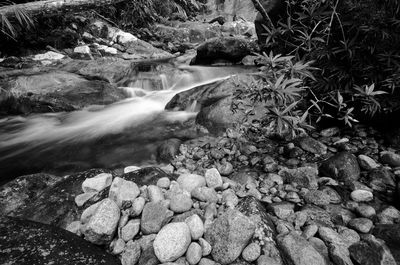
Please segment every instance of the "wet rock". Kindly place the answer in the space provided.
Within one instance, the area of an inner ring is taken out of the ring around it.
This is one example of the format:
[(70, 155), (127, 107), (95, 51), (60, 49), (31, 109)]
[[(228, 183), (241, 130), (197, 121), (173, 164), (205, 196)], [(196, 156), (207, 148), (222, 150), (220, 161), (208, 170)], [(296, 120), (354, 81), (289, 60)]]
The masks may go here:
[(348, 224), (349, 227), (354, 229), (361, 233), (368, 233), (371, 229), (373, 225), (373, 223), (370, 219), (364, 218), (354, 218), (356, 219), (352, 219)]
[(380, 168), (382, 169), (376, 169), (369, 172), (368, 177), (369, 181), (369, 185), (373, 190), (381, 192), (388, 195), (392, 197), (395, 192), (396, 186), (394, 174), (389, 170), (384, 168)]
[(357, 213), (361, 216), (366, 218), (370, 218), (377, 214), (376, 213), (375, 209), (371, 206), (367, 205), (359, 205), (356, 209)]
[(197, 54), (193, 64), (201, 64), (206, 65), (211, 64), (218, 59), (226, 60), (234, 63), (239, 62), (247, 55), (252, 54), (256, 49), (256, 44), (244, 38), (238, 37), (216, 37), (218, 38), (213, 38), (201, 44), (197, 49)]
[(319, 141), (311, 137), (303, 137), (297, 140), (300, 147), (304, 150), (317, 155), (323, 155), (327, 153), (327, 146)]
[(25, 220), (21, 220), (7, 217), (0, 217), (0, 232), (1, 236), (0, 245), (0, 255), (2, 264), (55, 264), (66, 265), (70, 264), (85, 265), (96, 264), (113, 265), (120, 264), (119, 260), (96, 246), (77, 236), (63, 229), (48, 225)]
[(318, 187), (317, 176), (318, 178), (318, 169), (317, 169), (313, 167), (298, 167), (300, 168), (290, 169), (285, 168), (279, 171), (279, 175), (281, 175), (285, 183), (296, 183), (298, 186), (303, 187), (310, 189), (317, 189)]
[(364, 240), (350, 246), (349, 249), (351, 256), (352, 260), (358, 265), (395, 265), (397, 264), (389, 249), (385, 244), (383, 240), (376, 239), (373, 235), (369, 235), (366, 237), (364, 237)]
[(106, 198), (100, 203), (95, 212), (87, 224), (84, 228), (83, 232), (85, 239), (95, 244), (99, 245), (109, 243), (112, 239), (115, 233), (118, 223), (120, 216), (120, 210), (117, 204), (113, 200)]
[(323, 265), (327, 264), (327, 263), (323, 256), (305, 239), (294, 232), (292, 232), (287, 235), (278, 237), (278, 243), (282, 251), (286, 257), (288, 261), (292, 264), (299, 265), (307, 265), (312, 264), (319, 265)]
[(373, 200), (373, 193), (369, 191), (365, 190), (354, 190), (350, 195), (352, 200), (356, 202), (368, 202)]
[(153, 244), (155, 254), (161, 263), (173, 261), (180, 257), (185, 253), (188, 248), (191, 241), (190, 230), (186, 223), (180, 222), (176, 223), (170, 223), (163, 227), (157, 235)]
[(389, 206), (381, 211), (378, 215), (379, 223), (384, 224), (389, 224), (398, 223), (398, 222), (400, 219), (400, 211), (394, 207), (393, 206)]
[(347, 152), (341, 152), (322, 162), (319, 168), (320, 173), (325, 176), (345, 182), (350, 182), (354, 180), (358, 180), (360, 176), (360, 170), (357, 159), (355, 156)]
[(390, 166), (395, 167), (396, 167), (400, 166), (400, 155), (393, 152), (387, 151), (381, 153), (381, 157), (380, 158), (382, 163), (387, 164)]
[(179, 152), (179, 146), (181, 145), (182, 141), (178, 139), (174, 138), (164, 141), (157, 149), (157, 158), (161, 161), (166, 162), (170, 162)]
[(400, 261), (400, 250), (398, 246), (400, 245), (400, 225), (398, 224), (377, 224), (372, 230), (371, 232), (376, 238), (381, 239), (384, 241), (389, 248), (394, 257), (398, 264)]
[(141, 230), (143, 234), (150, 234), (159, 232), (164, 222), (173, 216), (173, 212), (169, 210), (166, 201), (162, 201), (154, 203), (152, 202), (146, 203), (143, 209), (141, 221)]
[(369, 157), (365, 155), (359, 155), (358, 158), (359, 164), (362, 169), (369, 171), (375, 169), (379, 167), (379, 165), (376, 161)]
[(319, 230), (319, 235), (328, 247), (329, 253), (331, 258), (335, 264), (353, 265), (353, 264), (350, 258), (350, 254), (348, 249), (348, 245), (346, 243), (340, 236), (337, 232), (330, 228), (326, 227), (320, 227)]
[(169, 178), (171, 180), (175, 180), (175, 177), (166, 173), (162, 170), (160, 168), (154, 167), (146, 167), (121, 175), (120, 177), (126, 180), (132, 181), (138, 185), (140, 186), (147, 185), (156, 185), (158, 180), (165, 177)]
[(140, 191), (138, 187), (134, 182), (125, 180), (119, 177), (116, 177), (113, 181), (110, 188), (109, 193), (109, 198), (115, 201), (117, 205), (121, 208), (124, 205), (129, 202), (133, 202), (135, 199), (140, 193)]
[(214, 260), (222, 264), (229, 264), (239, 257), (242, 251), (246, 246), (253, 235), (255, 230), (255, 226), (252, 220), (236, 210), (228, 209), (227, 211), (217, 218), (213, 224), (206, 230), (205, 239), (212, 245), (212, 255)]
[[(32, 190), (32, 196), (23, 201), (25, 203), (20, 203), (18, 208), (13, 211), (12, 216), (39, 222), (47, 224), (51, 224), (59, 227), (64, 228), (73, 221), (78, 220), (83, 210), (84, 209), (78, 209), (74, 199), (77, 195), (81, 194), (82, 183), (85, 179), (93, 177), (101, 173), (111, 173), (107, 170), (94, 169), (70, 175), (61, 179), (53, 185), (49, 185), (48, 188), (37, 194), (35, 194), (36, 190), (35, 186), (28, 187)], [(107, 196), (108, 190), (106, 189), (99, 195), (99, 199), (105, 198)], [(40, 187), (40, 181), (37, 187)]]

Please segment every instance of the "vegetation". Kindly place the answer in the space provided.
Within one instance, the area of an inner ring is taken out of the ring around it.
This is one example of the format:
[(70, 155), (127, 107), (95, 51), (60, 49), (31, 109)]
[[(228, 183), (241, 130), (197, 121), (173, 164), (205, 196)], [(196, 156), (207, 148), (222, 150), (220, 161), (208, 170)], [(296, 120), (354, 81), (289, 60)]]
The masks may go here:
[(15, 40), (18, 34), (21, 30), (21, 28), (31, 29), (34, 25), (33, 19), (25, 12), (25, 10), (14, 7), (15, 3), (8, 0), (7, 0), (0, 2), (0, 7), (5, 6), (13, 6), (12, 10), (14, 14), (13, 18), (11, 19), (1, 14), (0, 15), (0, 35), (2, 34), (6, 36)]
[[(348, 126), (358, 121), (355, 117), (367, 119), (381, 112), (389, 112), (400, 106), (400, 91), (395, 90), (400, 84), (400, 12), (400, 2), (396, 0), (286, 0), (288, 7), (286, 19), (275, 23), (276, 27), (265, 27), (266, 41), (263, 49), (271, 55), (263, 54), (258, 57), (262, 77), (255, 81), (257, 85), (246, 92), (248, 96), (256, 101), (269, 100), (274, 103), (267, 106), (267, 114), (263, 122), (269, 124), (274, 123), (279, 134), (286, 127), (295, 132), (304, 127), (304, 121), (313, 124), (327, 118), (339, 121)], [(266, 69), (276, 72), (277, 76), (264, 70)], [(274, 56), (271, 54), (286, 54)]]

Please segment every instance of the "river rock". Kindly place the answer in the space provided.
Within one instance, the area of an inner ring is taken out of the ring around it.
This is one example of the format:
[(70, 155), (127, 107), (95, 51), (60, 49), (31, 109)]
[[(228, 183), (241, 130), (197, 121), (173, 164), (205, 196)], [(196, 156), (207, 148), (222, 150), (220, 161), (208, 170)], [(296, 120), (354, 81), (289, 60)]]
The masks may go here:
[(348, 249), (348, 245), (341, 237), (337, 232), (332, 229), (328, 227), (320, 227), (318, 232), (320, 237), (325, 243), (328, 247), (329, 253), (331, 258), (335, 264), (352, 265), (354, 265), (353, 264), (350, 258), (350, 254)]
[(206, 229), (205, 238), (212, 245), (212, 255), (214, 260), (222, 264), (229, 264), (239, 257), (242, 251), (246, 246), (253, 235), (255, 230), (255, 226), (252, 220), (236, 210), (228, 209), (227, 211), (217, 218), (210, 228)]
[(162, 226), (165, 221), (173, 216), (173, 212), (168, 209), (168, 203), (165, 201), (155, 202), (150, 202), (145, 204), (142, 214), (141, 223), (141, 230), (143, 234), (147, 234), (158, 233), (162, 227)]
[(297, 140), (299, 145), (303, 150), (318, 155), (323, 155), (327, 153), (327, 146), (319, 141), (311, 137), (303, 137)]
[(182, 222), (168, 224), (162, 228), (155, 238), (153, 245), (155, 254), (161, 263), (174, 261), (180, 257), (185, 253), (188, 248), (191, 241), (191, 237), (189, 228), (186, 223)]
[(330, 196), (326, 193), (322, 191), (318, 190), (312, 190), (314, 191), (309, 191), (304, 197), (305, 201), (308, 203), (313, 204), (319, 206), (324, 206), (330, 204)]
[(252, 54), (256, 49), (256, 43), (252, 42), (247, 39), (240, 37), (217, 37), (206, 41), (197, 47), (197, 54), (193, 64), (201, 64), (206, 65), (211, 64), (218, 59), (226, 60), (234, 63), (239, 62), (247, 55)]
[(186, 190), (186, 191), (190, 192), (194, 189), (198, 187), (201, 187), (206, 186), (206, 182), (204, 177), (199, 175), (193, 174), (183, 174), (178, 177), (177, 181), (182, 189)]
[(259, 244), (252, 242), (254, 243), (251, 243), (243, 250), (242, 255), (243, 259), (248, 262), (252, 262), (257, 260), (261, 254), (261, 249)]
[(139, 243), (135, 241), (129, 241), (126, 245), (125, 249), (121, 256), (121, 264), (124, 265), (128, 265), (137, 264), (137, 263), (139, 260), (141, 252), (141, 249)]
[(164, 195), (162, 191), (158, 186), (154, 185), (149, 185), (147, 188), (147, 190), (148, 196), (151, 202), (156, 202), (164, 200)]
[(369, 171), (375, 169), (379, 167), (379, 164), (374, 160), (368, 156), (364, 155), (359, 155), (358, 158), (359, 164), (362, 169)]
[(134, 182), (125, 180), (119, 177), (116, 177), (113, 181), (110, 188), (109, 193), (109, 198), (115, 201), (120, 208), (126, 203), (134, 201), (136, 197), (140, 194), (140, 191), (138, 187)]
[(160, 161), (165, 162), (170, 162), (179, 152), (179, 146), (181, 145), (182, 141), (178, 139), (174, 138), (164, 141), (157, 149), (157, 157)]
[(161, 188), (168, 189), (170, 185), (171, 182), (169, 178), (165, 177), (161, 178), (157, 181), (157, 186)]
[(199, 238), (199, 243), (202, 248), (202, 254), (203, 256), (207, 256), (211, 254), (212, 248), (210, 244), (211, 243), (209, 243), (203, 238)]
[(283, 179), (285, 183), (295, 183), (301, 187), (304, 187), (310, 189), (316, 189), (318, 188), (318, 184), (317, 180), (318, 176), (318, 170), (317, 168), (306, 166), (308, 167), (301, 167), (293, 169), (291, 169), (285, 168), (279, 171), (279, 175), (282, 176)]
[(203, 236), (204, 232), (204, 226), (203, 222), (200, 217), (196, 214), (195, 214), (191, 216), (187, 218), (186, 218), (185, 222), (188, 226), (189, 227), (192, 240), (197, 240)]
[(193, 189), (191, 193), (192, 197), (200, 201), (205, 202), (209, 202), (214, 203), (218, 202), (219, 198), (217, 193), (213, 188), (203, 187), (198, 187), (194, 189)]
[(75, 202), (78, 207), (82, 207), (85, 203), (94, 197), (99, 193), (96, 192), (90, 192), (86, 193), (80, 194), (75, 197)]
[(131, 219), (133, 220), (129, 220), (127, 224), (121, 229), (121, 238), (126, 242), (130, 241), (131, 240), (137, 235), (140, 230), (140, 219)]
[(380, 169), (375, 169), (370, 171), (368, 175), (369, 181), (369, 187), (371, 187), (374, 191), (378, 191), (382, 193), (383, 194), (388, 194), (390, 199), (391, 198), (395, 192), (396, 186), (395, 177), (393, 173), (388, 169), (384, 168), (378, 168)]
[(393, 152), (387, 151), (383, 152), (381, 154), (380, 160), (381, 158), (382, 163), (387, 164), (392, 167), (399, 167), (400, 165), (400, 155)]
[(202, 250), (201, 246), (197, 243), (196, 242), (192, 242), (189, 246), (186, 253), (186, 258), (187, 262), (191, 265), (195, 265), (195, 264), (199, 263), (202, 257)]
[(3, 216), (0, 219), (0, 233), (1, 237), (0, 244), (0, 258), (2, 264), (59, 264), (66, 265), (70, 264), (85, 265), (95, 265), (99, 264), (110, 265), (116, 265), (120, 264), (118, 259), (78, 236), (65, 230), (53, 226), (26, 220), (21, 220)]
[(207, 187), (214, 188), (222, 188), (223, 183), (222, 178), (220, 174), (217, 169), (213, 168), (209, 169), (207, 169), (205, 173), (205, 178), (207, 186)]
[(85, 226), (83, 232), (85, 239), (93, 243), (98, 245), (105, 244), (111, 241), (115, 233), (118, 223), (120, 216), (120, 211), (118, 206), (113, 200), (106, 198), (99, 205), (96, 210), (96, 211), (89, 221)]
[(369, 265), (395, 265), (397, 264), (389, 249), (385, 244), (383, 240), (376, 239), (373, 235), (369, 235), (363, 238), (364, 240), (350, 246), (349, 249), (352, 258), (356, 264)]
[(170, 180), (174, 180), (177, 178), (173, 176), (168, 174), (159, 168), (157, 167), (145, 167), (140, 169), (139, 169), (132, 172), (126, 173), (120, 176), (122, 178), (126, 180), (132, 181), (138, 185), (140, 186), (147, 185), (156, 185), (158, 180), (165, 177), (169, 178)]
[(170, 200), (170, 204), (169, 206), (172, 211), (176, 213), (182, 213), (190, 210), (193, 204), (193, 202), (190, 196), (184, 193), (179, 193), (171, 196)]
[(371, 229), (373, 225), (373, 223), (370, 219), (366, 218), (354, 218), (356, 219), (352, 219), (348, 224), (349, 227), (354, 229), (361, 233), (368, 233)]
[(350, 195), (352, 200), (356, 202), (368, 202), (373, 200), (373, 193), (369, 191), (359, 189), (361, 190), (356, 190), (352, 191)]
[(320, 173), (325, 176), (342, 181), (346, 183), (349, 183), (355, 180), (358, 180), (360, 176), (360, 170), (357, 159), (354, 155), (347, 152), (341, 152), (322, 162), (319, 168)]
[(280, 247), (284, 254), (291, 263), (295, 265), (307, 265), (311, 264), (320, 265), (326, 265), (328, 264), (322, 255), (306, 240), (294, 232), (292, 232), (287, 235), (283, 236), (278, 236), (278, 243)]
[(144, 198), (142, 197), (137, 197), (132, 203), (131, 209), (130, 207), (129, 210), (129, 215), (133, 217), (139, 216), (141, 213), (143, 209), (146, 202)]
[(384, 240), (384, 241), (391, 251), (394, 257), (398, 264), (399, 264), (400, 260), (400, 250), (398, 246), (400, 245), (400, 224), (377, 224), (372, 230), (371, 232), (376, 238)]
[(273, 203), (269, 205), (268, 206), (269, 209), (279, 218), (284, 220), (294, 213), (294, 206), (296, 206), (292, 203), (286, 202), (281, 202), (277, 203)]
[(95, 176), (91, 178), (85, 179), (85, 180), (82, 184), (82, 189), (85, 193), (94, 192), (98, 192), (102, 190), (111, 185), (112, 181), (112, 175), (108, 173), (102, 173), (100, 174)]

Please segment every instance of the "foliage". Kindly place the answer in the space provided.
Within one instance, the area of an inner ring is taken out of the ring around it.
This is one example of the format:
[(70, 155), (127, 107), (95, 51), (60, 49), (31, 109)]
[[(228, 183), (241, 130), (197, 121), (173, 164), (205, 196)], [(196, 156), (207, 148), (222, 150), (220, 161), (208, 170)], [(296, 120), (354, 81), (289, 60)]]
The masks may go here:
[(0, 37), (2, 34), (8, 37), (14, 39), (16, 38), (18, 34), (21, 30), (21, 28), (29, 29), (33, 27), (34, 23), (32, 18), (27, 13), (24, 9), (17, 8), (14, 3), (8, 0), (3, 0), (5, 1), (0, 2), (0, 7), (5, 6), (10, 6), (10, 4), (12, 8), (12, 12), (16, 15), (14, 15), (14, 19), (10, 19), (4, 15), (0, 14)]
[(270, 128), (273, 131), (280, 135), (291, 134), (293, 137), (306, 129), (312, 128), (307, 123), (308, 111), (303, 112), (297, 107), (304, 99), (303, 95), (306, 90), (305, 80), (314, 78), (311, 72), (312, 71), (311, 62), (302, 63), (301, 61), (294, 63), (294, 56), (284, 56), (278, 55), (274, 56), (272, 52), (268, 55), (266, 53), (258, 54), (256, 61), (260, 66), (259, 68), (260, 72), (254, 75), (253, 82), (244, 89), (237, 90), (235, 96), (241, 104), (246, 104), (247, 109), (260, 103), (265, 107), (265, 115), (261, 122), (262, 126)]
[(306, 109), (314, 120), (319, 121), (323, 118), (332, 118), (342, 121), (349, 126), (356, 121), (355, 116), (362, 114), (370, 117), (381, 111), (391, 111), (386, 102), (396, 100), (399, 107), (400, 101), (396, 89), (400, 84), (400, 28), (400, 1), (394, 0), (286, 0), (288, 7), (286, 20), (282, 20), (273, 28), (265, 28), (266, 36), (265, 50), (292, 56), (298, 61), (313, 61), (317, 70), (311, 70), (315, 78), (307, 80), (308, 92), (305, 96), (310, 104)]

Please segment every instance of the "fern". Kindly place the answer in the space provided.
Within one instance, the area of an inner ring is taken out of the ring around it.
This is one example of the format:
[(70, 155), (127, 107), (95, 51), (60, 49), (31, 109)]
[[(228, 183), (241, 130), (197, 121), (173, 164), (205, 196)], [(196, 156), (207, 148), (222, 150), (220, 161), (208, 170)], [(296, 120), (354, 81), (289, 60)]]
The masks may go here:
[[(18, 35), (21, 28), (27, 29), (31, 29), (34, 25), (34, 21), (25, 10), (17, 7), (14, 2), (8, 0), (0, 2), (0, 8), (6, 6), (10, 6), (13, 14), (13, 21), (4, 15), (0, 14), (0, 33), (1, 33), (15, 40)], [(20, 29), (17, 29), (18, 26)]]

